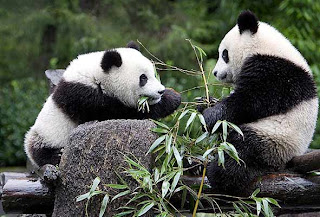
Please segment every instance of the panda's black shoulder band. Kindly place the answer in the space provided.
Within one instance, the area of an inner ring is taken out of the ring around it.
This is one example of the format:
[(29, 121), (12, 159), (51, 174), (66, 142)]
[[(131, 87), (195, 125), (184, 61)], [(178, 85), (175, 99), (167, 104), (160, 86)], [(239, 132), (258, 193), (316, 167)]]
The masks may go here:
[(257, 32), (259, 23), (258, 24), (258, 19), (255, 14), (248, 10), (242, 12), (241, 13), (238, 18), (237, 22), (239, 29), (241, 35), (245, 30), (250, 30), (251, 33), (254, 34)]
[(106, 50), (104, 54), (101, 63), (101, 68), (106, 72), (108, 72), (111, 68), (113, 66), (120, 67), (122, 64), (122, 59), (119, 53), (115, 50)]

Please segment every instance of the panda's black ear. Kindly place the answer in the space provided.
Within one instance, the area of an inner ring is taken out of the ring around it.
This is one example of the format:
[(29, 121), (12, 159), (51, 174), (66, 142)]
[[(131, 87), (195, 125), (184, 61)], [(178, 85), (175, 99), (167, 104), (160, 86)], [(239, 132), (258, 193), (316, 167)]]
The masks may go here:
[(111, 68), (113, 66), (120, 67), (122, 64), (122, 59), (119, 53), (115, 50), (106, 50), (104, 54), (101, 63), (101, 68), (106, 72), (108, 72)]
[(238, 18), (237, 22), (239, 29), (241, 35), (245, 30), (250, 30), (252, 34), (255, 34), (257, 32), (259, 23), (258, 24), (258, 19), (255, 14), (248, 10), (242, 12), (241, 13)]
[(127, 44), (127, 48), (130, 48), (135, 49), (139, 51), (140, 51), (140, 49), (139, 45), (134, 42), (135, 41), (131, 41)]

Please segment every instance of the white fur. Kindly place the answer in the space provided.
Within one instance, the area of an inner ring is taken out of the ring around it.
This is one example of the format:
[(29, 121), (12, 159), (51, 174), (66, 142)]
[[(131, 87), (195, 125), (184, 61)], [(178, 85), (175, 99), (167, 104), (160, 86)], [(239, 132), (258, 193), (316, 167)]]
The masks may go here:
[[(238, 24), (226, 34), (219, 47), (219, 58), (213, 72), (217, 71), (217, 79), (226, 82), (234, 83), (246, 58), (256, 54), (260, 54), (271, 55), (283, 58), (292, 62), (306, 70), (312, 77), (312, 73), (306, 61), (297, 49), (281, 33), (271, 26), (263, 22), (259, 22), (258, 30), (254, 35), (248, 30), (240, 34)], [(318, 97), (302, 102), (286, 113), (267, 117), (245, 125), (250, 127), (259, 135), (266, 138), (266, 141), (273, 141), (269, 144), (277, 147), (273, 149), (287, 161), (294, 156), (303, 154), (306, 150), (312, 139), (318, 114)], [(222, 57), (222, 53), (224, 49), (228, 49), (229, 61), (227, 64)]]
[(301, 155), (306, 151), (312, 139), (314, 133), (318, 110), (318, 98), (315, 98), (308, 101), (304, 101), (285, 114), (274, 115), (274, 116), (264, 118), (252, 123), (246, 124), (244, 125), (251, 127), (256, 133), (262, 137), (266, 138), (266, 141), (272, 140), (272, 145), (276, 145), (275, 149), (279, 151), (278, 152), (284, 159), (286, 161), (290, 160), (294, 156)]
[(47, 100), (37, 118), (34, 125), (31, 129), (36, 131), (40, 135), (41, 135), (45, 138), (47, 142), (51, 143), (55, 143), (57, 148), (64, 147), (66, 143), (68, 138), (68, 133), (77, 125), (71, 121), (72, 120), (60, 110), (54, 102), (51, 95)]
[[(69, 135), (72, 129), (76, 128), (76, 124), (67, 117), (57, 106), (52, 99), (51, 95), (47, 100), (39, 114), (35, 122), (35, 123), (27, 133), (25, 137), (25, 142), (24, 140), (25, 147), (25, 151), (28, 157), (32, 160), (32, 158), (29, 150), (29, 146), (33, 145), (35, 139), (43, 141), (42, 148), (48, 145), (52, 147), (60, 148), (64, 147), (67, 143)], [(36, 138), (40, 136), (42, 138)]]
[[(103, 71), (100, 65), (104, 52), (97, 52), (81, 55), (71, 62), (63, 76), (66, 81), (73, 82), (79, 82), (95, 88), (97, 88), (97, 82), (101, 82), (101, 86), (105, 93), (110, 94), (122, 101), (125, 104), (131, 107), (136, 107), (138, 99), (142, 96), (148, 96), (154, 99), (154, 100), (149, 101), (149, 104), (154, 104), (160, 101), (161, 95), (158, 93), (166, 88), (155, 78), (155, 70), (150, 60), (145, 57), (137, 50), (130, 48), (120, 48), (115, 49), (120, 55), (122, 59), (122, 64), (119, 68), (115, 66), (112, 67), (111, 71), (107, 73)], [(145, 74), (148, 78), (146, 85), (142, 87), (139, 86), (139, 79), (141, 74)]]
[[(290, 61), (303, 68), (311, 74), (312, 74), (310, 69), (305, 59), (295, 47), (291, 44), (289, 40), (285, 37), (277, 30), (273, 27), (263, 22), (259, 22), (258, 30), (254, 35), (248, 30), (244, 31), (240, 36), (238, 24), (228, 32), (222, 41), (219, 47), (219, 57), (216, 65), (212, 72), (217, 71), (217, 79), (223, 82), (233, 83), (240, 71), (242, 65), (246, 58), (251, 56), (255, 54), (263, 54), (272, 55), (284, 58)], [(222, 57), (222, 53), (224, 49), (227, 49), (229, 54), (229, 63), (225, 63)], [(224, 78), (226, 73), (228, 75)]]
[[(115, 97), (121, 101), (126, 105), (130, 107), (136, 108), (138, 99), (142, 96), (148, 96), (154, 99), (148, 104), (155, 104), (161, 100), (161, 95), (158, 91), (162, 91), (166, 88), (155, 78), (155, 71), (152, 63), (138, 51), (131, 48), (120, 48), (115, 49), (120, 55), (122, 59), (122, 64), (119, 68), (113, 65), (109, 72), (104, 72), (101, 67), (101, 61), (105, 51), (91, 53), (80, 55), (70, 63), (63, 75), (64, 79), (69, 82), (78, 82), (97, 89), (99, 83), (104, 92), (109, 95)], [(30, 153), (30, 147), (33, 145), (38, 145), (42, 147), (48, 146), (58, 148), (63, 148), (67, 143), (70, 132), (77, 126), (71, 119), (58, 108), (51, 95), (47, 100), (37, 118), (34, 124), (25, 136), (25, 151), (30, 160), (35, 164)], [(148, 78), (147, 84), (140, 88), (139, 83), (141, 74), (145, 74)]]

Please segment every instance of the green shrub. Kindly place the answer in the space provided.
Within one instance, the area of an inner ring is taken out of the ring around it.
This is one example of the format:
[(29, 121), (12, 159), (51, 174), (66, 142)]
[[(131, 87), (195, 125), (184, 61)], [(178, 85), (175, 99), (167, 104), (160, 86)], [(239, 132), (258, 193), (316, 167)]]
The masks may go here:
[(47, 82), (44, 80), (38, 80), (29, 78), (22, 80), (12, 80), (11, 82), (7, 83), (0, 88), (0, 117), (1, 115), (0, 124), (0, 166), (25, 165), (26, 156), (23, 149), (24, 136), (27, 131), (33, 124), (48, 94)]

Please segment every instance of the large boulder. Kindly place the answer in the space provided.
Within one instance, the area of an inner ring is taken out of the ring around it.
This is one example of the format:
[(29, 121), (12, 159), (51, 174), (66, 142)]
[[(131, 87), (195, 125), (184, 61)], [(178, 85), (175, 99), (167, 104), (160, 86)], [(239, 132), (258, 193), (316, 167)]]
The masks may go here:
[[(89, 191), (89, 187), (97, 176), (101, 178), (101, 183), (105, 184), (118, 183), (118, 179), (114, 171), (123, 166), (127, 166), (123, 159), (123, 154), (133, 154), (144, 165), (149, 169), (151, 164), (151, 157), (145, 155), (150, 146), (157, 137), (157, 136), (149, 130), (155, 126), (151, 121), (145, 120), (110, 120), (101, 122), (90, 122), (79, 126), (71, 133), (69, 144), (65, 149), (59, 167), (61, 174), (57, 189), (55, 202), (53, 216), (85, 216), (85, 206), (86, 200), (80, 202), (76, 202), (76, 197)], [(98, 216), (101, 204), (101, 197), (93, 197), (88, 208), (90, 216)], [(119, 199), (108, 205), (105, 216), (113, 216), (117, 208), (124, 204), (123, 200)], [(137, 184), (128, 178), (125, 178), (129, 185), (133, 187)], [(100, 189), (108, 191), (104, 186), (100, 184)]]

